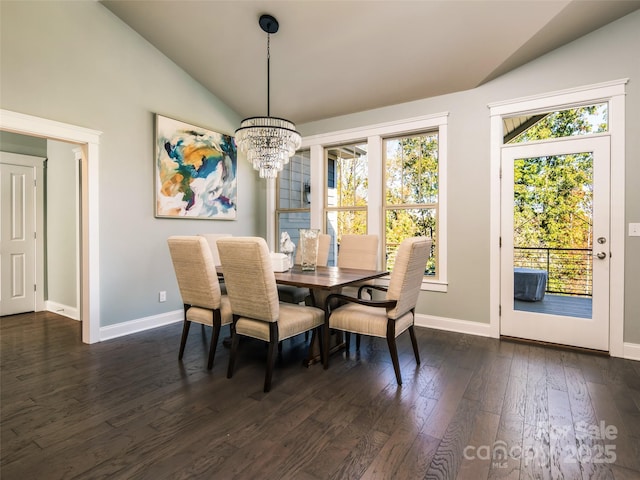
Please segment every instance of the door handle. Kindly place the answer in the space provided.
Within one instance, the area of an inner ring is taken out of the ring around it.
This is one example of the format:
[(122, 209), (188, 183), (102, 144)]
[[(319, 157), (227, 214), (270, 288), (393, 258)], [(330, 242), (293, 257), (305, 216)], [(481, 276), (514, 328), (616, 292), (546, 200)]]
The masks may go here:
[(601, 259), (605, 259), (607, 255), (605, 252), (599, 252), (596, 254), (597, 258)]

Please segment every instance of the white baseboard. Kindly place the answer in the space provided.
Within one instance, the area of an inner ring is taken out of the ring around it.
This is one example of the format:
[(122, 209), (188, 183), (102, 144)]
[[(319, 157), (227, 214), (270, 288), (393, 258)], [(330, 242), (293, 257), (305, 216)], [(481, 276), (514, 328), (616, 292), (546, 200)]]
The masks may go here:
[(80, 315), (78, 309), (74, 307), (69, 306), (55, 302), (47, 300), (44, 307), (45, 310), (51, 312), (79, 321), (80, 319)]
[(100, 341), (107, 340), (135, 333), (175, 323), (183, 321), (185, 311), (181, 309), (173, 311), (129, 321), (100, 328)]
[[(100, 328), (100, 341), (107, 340), (147, 330), (183, 321), (183, 309), (173, 311)], [(482, 323), (421, 314), (416, 314), (415, 323), (416, 327), (423, 327), (487, 337), (493, 337), (491, 325)], [(640, 361), (640, 344), (624, 343), (624, 351), (623, 358), (633, 360)], [(71, 308), (47, 301), (47, 310), (70, 317)], [(59, 311), (62, 308), (65, 312)]]
[(623, 358), (631, 360), (640, 361), (640, 344), (624, 343), (623, 346), (624, 353), (623, 354)]
[(461, 333), (489, 337), (493, 337), (491, 325), (482, 323), (463, 320), (453, 319), (445, 317), (440, 317), (421, 314), (416, 314), (415, 321), (415, 325), (419, 327), (424, 327)]

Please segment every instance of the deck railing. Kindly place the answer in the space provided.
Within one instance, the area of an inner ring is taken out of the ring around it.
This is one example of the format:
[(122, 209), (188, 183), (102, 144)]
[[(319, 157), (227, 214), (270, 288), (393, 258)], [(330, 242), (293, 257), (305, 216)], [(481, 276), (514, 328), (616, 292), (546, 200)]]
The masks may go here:
[(548, 272), (548, 278), (546, 292), (549, 293), (592, 296), (592, 249), (562, 248), (514, 247), (514, 267), (530, 268), (544, 270)]

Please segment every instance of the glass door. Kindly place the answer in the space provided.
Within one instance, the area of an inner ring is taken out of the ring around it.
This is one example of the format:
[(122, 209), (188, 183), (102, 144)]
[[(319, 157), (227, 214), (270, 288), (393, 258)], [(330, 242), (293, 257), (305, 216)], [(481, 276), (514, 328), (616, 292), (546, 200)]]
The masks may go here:
[(609, 137), (576, 138), (504, 147), (502, 153), (501, 230), (501, 335), (608, 351), (609, 334)]

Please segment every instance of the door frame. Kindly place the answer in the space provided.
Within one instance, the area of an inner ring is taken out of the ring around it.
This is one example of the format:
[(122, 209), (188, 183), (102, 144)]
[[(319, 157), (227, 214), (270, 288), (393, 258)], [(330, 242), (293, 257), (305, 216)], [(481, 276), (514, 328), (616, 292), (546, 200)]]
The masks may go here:
[(583, 105), (608, 102), (609, 132), (611, 152), (610, 217), (610, 257), (609, 352), (611, 356), (624, 357), (624, 269), (625, 211), (625, 88), (628, 78), (489, 104), (491, 125), (490, 186), (490, 326), (491, 337), (500, 338), (500, 293), (501, 277), (500, 260), (501, 184), (500, 171), (503, 141), (503, 117), (524, 114), (565, 109)]
[(82, 152), (82, 186), (80, 212), (81, 224), (81, 239), (80, 243), (81, 257), (81, 301), (80, 306), (82, 325), (82, 342), (90, 344), (100, 341), (100, 307), (99, 236), (99, 139), (102, 132), (51, 120), (2, 109), (0, 109), (0, 130), (78, 144)]

